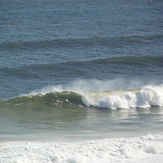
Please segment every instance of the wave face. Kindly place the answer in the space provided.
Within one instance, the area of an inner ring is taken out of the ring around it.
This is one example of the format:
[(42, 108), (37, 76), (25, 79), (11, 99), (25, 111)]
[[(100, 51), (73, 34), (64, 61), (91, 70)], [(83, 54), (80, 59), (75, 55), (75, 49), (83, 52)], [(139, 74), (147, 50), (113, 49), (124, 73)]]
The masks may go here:
[(83, 105), (82, 100), (80, 95), (74, 92), (63, 91), (65, 92), (48, 93), (44, 95), (40, 94), (34, 95), (24, 96), (10, 99), (1, 101), (1, 104), (11, 107), (21, 108), (22, 110), (25, 106), (27, 109), (29, 108), (33, 110), (36, 108), (38, 109), (43, 107), (42, 106), (46, 107), (50, 106), (57, 107), (63, 107), (67, 105)]
[(52, 122), (65, 121), (65, 122), (70, 120), (71, 122), (71, 118), (77, 119), (73, 117), (77, 116), (82, 116), (82, 112), (85, 112), (80, 109), (82, 107), (83, 103), (80, 95), (74, 92), (68, 92), (66, 91), (64, 92), (48, 93), (44, 95), (40, 94), (35, 95), (23, 96), (10, 99), (1, 101), (0, 104), (0, 111), (3, 121), (3, 118), (9, 118), (9, 122), (11, 120), (16, 121), (20, 121), (23, 123), (32, 123), (38, 122), (43, 123), (47, 121)]

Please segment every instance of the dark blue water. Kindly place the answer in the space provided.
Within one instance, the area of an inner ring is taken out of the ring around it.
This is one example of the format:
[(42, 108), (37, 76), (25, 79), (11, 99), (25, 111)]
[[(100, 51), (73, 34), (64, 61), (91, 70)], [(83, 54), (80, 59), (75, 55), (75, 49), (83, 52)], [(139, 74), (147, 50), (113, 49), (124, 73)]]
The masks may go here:
[(63, 84), (81, 78), (89, 79), (93, 78), (102, 80), (120, 77), (125, 78), (143, 78), (143, 80), (148, 77), (147, 82), (156, 79), (162, 81), (163, 41), (163, 26), (162, 13), (163, 2), (158, 0), (150, 1), (146, 0), (140, 1), (120, 1), (115, 0), (111, 1), (87, 1), (79, 0), (75, 1), (69, 0), (64, 1), (44, 0), (35, 1), (33, 0), (27, 1), (21, 0), (6, 1), (2, 0), (0, 4), (0, 83), (1, 99), (5, 99), (10, 97), (17, 96), (22, 93), (27, 93), (36, 89), (40, 89), (46, 86), (56, 84)]
[[(32, 94), (52, 92), (59, 88), (68, 91), (100, 91), (140, 89), (147, 85), (152, 85), (160, 87), (163, 83), (163, 1), (159, 0), (131, 0), (133, 1), (125, 0), (121, 1), (115, 0), (41, 0), (0, 0), (0, 100), (21, 96), (33, 92)], [(82, 114), (89, 114), (88, 119), (84, 117), (79, 124), (77, 122), (77, 129), (81, 125), (87, 125), (92, 115), (95, 115), (94, 119), (99, 122), (104, 119), (102, 123), (96, 124), (101, 127), (107, 118), (102, 116), (103, 112), (95, 110), (90, 114), (88, 110), (89, 107), (83, 106), (87, 111)], [(156, 109), (156, 116), (152, 113), (153, 121), (159, 115), (158, 121), (153, 128), (159, 124), (159, 130), (161, 125), (162, 107), (162, 98), (156, 90), (157, 100), (150, 102), (161, 107)], [(40, 102), (42, 98), (33, 102), (24, 102), (22, 108), (31, 108), (40, 110), (41, 104), (44, 108), (49, 107), (48, 103)], [(17, 106), (21, 104), (8, 101), (9, 107), (5, 103), (1, 102), (0, 106), (3, 114), (0, 120), (5, 121), (8, 112), (4, 112), (4, 108), (10, 109)], [(46, 121), (50, 114), (45, 118), (38, 120), (39, 126), (43, 123), (46, 129)], [(136, 113), (138, 116), (133, 125), (137, 124), (142, 115)], [(128, 116), (130, 123), (134, 120), (134, 114), (132, 110), (132, 118)], [(18, 127), (17, 122), (23, 123), (16, 118), (16, 128)], [(143, 114), (152, 115), (149, 110)], [(93, 121), (90, 128), (95, 128), (94, 121)], [(13, 114), (21, 116), (20, 112)], [(55, 108), (50, 100), (51, 107)], [(50, 119), (50, 125), (54, 123)], [(62, 119), (63, 117), (58, 114), (57, 115)], [(107, 123), (114, 123), (112, 120)], [(52, 125), (53, 130), (56, 126)], [(33, 120), (31, 117), (32, 125), (33, 125)], [(80, 106), (76, 106), (79, 110)], [(5, 133), (3, 127), (2, 132)], [(17, 101), (22, 101), (16, 98)], [(137, 128), (140, 124), (138, 123)]]

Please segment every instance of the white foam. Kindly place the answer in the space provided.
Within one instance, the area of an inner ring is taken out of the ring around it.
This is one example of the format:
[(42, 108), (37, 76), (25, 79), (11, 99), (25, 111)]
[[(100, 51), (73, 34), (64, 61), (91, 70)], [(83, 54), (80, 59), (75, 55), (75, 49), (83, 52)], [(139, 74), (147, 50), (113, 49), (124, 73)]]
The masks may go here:
[(84, 94), (84, 96), (83, 101), (85, 105), (90, 106), (92, 106), (104, 108), (109, 108), (113, 109), (120, 108), (125, 108), (140, 107), (144, 107), (144, 108), (152, 106), (163, 106), (163, 88), (158, 86), (144, 86), (140, 91), (136, 93), (132, 92), (123, 92), (124, 96), (120, 91), (119, 94), (116, 90), (114, 95), (113, 93), (108, 95), (105, 92), (102, 97), (102, 95), (97, 97), (97, 94), (96, 96), (93, 94), (88, 94), (90, 95)]
[(46, 163), (87, 163), (91, 162), (98, 163), (127, 163), (125, 162), (136, 163), (140, 162), (147, 163), (152, 162), (162, 163), (163, 157), (163, 134), (159, 134), (155, 135), (150, 135), (132, 138), (118, 138), (97, 140), (77, 142), (0, 142), (0, 161), (4, 163)]

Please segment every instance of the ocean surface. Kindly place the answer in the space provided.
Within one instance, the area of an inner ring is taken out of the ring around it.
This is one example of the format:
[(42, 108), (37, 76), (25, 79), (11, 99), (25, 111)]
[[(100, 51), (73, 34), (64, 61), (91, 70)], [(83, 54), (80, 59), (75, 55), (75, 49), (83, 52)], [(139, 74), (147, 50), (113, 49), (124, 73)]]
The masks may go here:
[(0, 162), (7, 163), (23, 162), (32, 163), (51, 163), (80, 163), (95, 162), (108, 163), (123, 162), (152, 163), (157, 160), (157, 163), (161, 163), (163, 156), (163, 9), (163, 0), (27, 0), (1, 0), (0, 3)]

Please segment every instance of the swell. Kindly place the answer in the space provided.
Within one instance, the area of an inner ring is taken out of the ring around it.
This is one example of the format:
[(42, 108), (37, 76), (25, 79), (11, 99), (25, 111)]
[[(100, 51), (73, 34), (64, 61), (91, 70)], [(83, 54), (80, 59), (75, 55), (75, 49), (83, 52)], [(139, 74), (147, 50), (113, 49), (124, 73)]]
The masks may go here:
[(127, 65), (134, 65), (134, 66), (138, 65), (138, 66), (140, 65), (144, 66), (142, 65), (146, 66), (144, 65), (149, 65), (153, 66), (152, 65), (156, 66), (163, 67), (162, 63), (163, 61), (163, 56), (143, 56), (139, 57), (135, 56), (122, 56), (124, 57), (119, 57), (104, 59), (95, 60), (94, 62), (97, 63), (107, 63)]
[[(24, 66), (19, 66), (14, 70), (19, 70), (24, 68), (29, 70), (30, 68), (33, 69), (33, 68), (36, 69), (44, 68), (47, 69), (53, 68), (59, 66), (57, 67), (68, 66), (77, 66), (75, 65), (82, 66), (92, 64), (111, 64), (132, 65), (136, 66), (143, 65), (145, 66), (146, 65), (163, 67), (163, 56), (139, 56), (141, 57), (135, 56), (124, 56), (120, 57), (112, 57), (101, 59), (92, 60), (80, 61), (72, 61), (57, 63), (33, 64), (28, 64), (30, 65), (25, 64)], [(14, 69), (14, 67), (9, 67), (3, 68), (2, 66), (1, 70), (5, 71), (5, 69), (7, 70)]]
[[(14, 67), (4, 67), (0, 68), (0, 75), (2, 78), (6, 76), (10, 76), (15, 77), (26, 79), (27, 78), (35, 78), (39, 79), (46, 78), (67, 76), (67, 74), (71, 74), (72, 77), (88, 77), (95, 77), (93, 76), (94, 74), (96, 78), (99, 70), (99, 74), (104, 75), (110, 75), (113, 73), (120, 74), (118, 75), (131, 73), (130, 70), (132, 70), (132, 72), (138, 73), (143, 71), (145, 75), (146, 73), (156, 72), (154, 73), (162, 75), (163, 64), (163, 56), (145, 56), (141, 57), (131, 56), (126, 56), (124, 57), (117, 57), (101, 59), (84, 61), (76, 61), (60, 63), (53, 63), (37, 64), (33, 64)], [(99, 69), (96, 68), (99, 67)]]
[(76, 47), (80, 47), (85, 46), (83, 47), (92, 46), (99, 46), (120, 47), (129, 45), (134, 44), (149, 44), (149, 42), (152, 43), (160, 43), (161, 40), (162, 42), (163, 36), (163, 35), (159, 35), (155, 34), (156, 35), (137, 36), (135, 35), (131, 36), (117, 37), (102, 37), (96, 36), (89, 38), (71, 38), (48, 40), (43, 40), (25, 41), (18, 41), (12, 42), (8, 41), (4, 42), (0, 42), (0, 48), (9, 49), (7, 48), (18, 49), (35, 49), (50, 48), (65, 47), (69, 47), (71, 48)]

